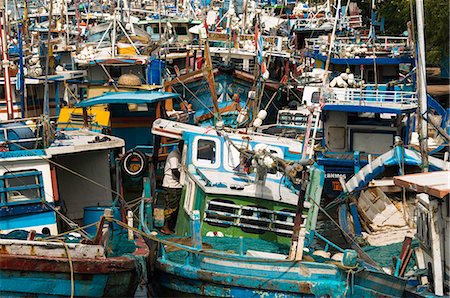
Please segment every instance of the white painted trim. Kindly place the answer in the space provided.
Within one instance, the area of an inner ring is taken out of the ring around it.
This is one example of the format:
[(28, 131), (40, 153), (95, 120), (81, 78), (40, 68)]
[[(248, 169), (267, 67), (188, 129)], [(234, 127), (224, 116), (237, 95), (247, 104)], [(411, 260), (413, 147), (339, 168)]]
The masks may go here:
[[(236, 150), (233, 146), (229, 141), (225, 141), (223, 146), (224, 150), (223, 159), (223, 166), (225, 170), (233, 172), (234, 170), (234, 168), (230, 166), (229, 162), (230, 152), (232, 149)], [(249, 144), (245, 142), (238, 141), (238, 142), (233, 141), (233, 142), (237, 147), (244, 148), (251, 150), (252, 148), (253, 147)], [(227, 149), (230, 148), (229, 150)]]
[[(192, 143), (192, 162), (195, 166), (203, 168), (207, 168), (216, 169), (220, 167), (221, 163), (221, 144), (220, 139), (214, 137), (206, 136), (195, 136)], [(213, 163), (209, 163), (205, 161), (199, 160), (197, 159), (198, 149), (198, 142), (201, 140), (205, 140), (212, 141), (214, 142), (216, 147), (215, 154), (215, 162)]]

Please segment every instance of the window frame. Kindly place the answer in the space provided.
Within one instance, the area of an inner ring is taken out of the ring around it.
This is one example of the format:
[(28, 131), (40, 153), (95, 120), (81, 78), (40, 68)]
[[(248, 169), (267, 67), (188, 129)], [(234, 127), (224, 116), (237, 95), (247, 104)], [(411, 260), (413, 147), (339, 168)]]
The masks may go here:
[[(233, 147), (234, 148), (232, 144), (228, 141), (225, 141), (224, 144), (224, 152), (223, 156), (224, 156), (223, 166), (225, 170), (230, 171), (235, 171), (233, 167), (230, 166), (229, 162), (230, 154), (230, 150), (234, 150), (232, 149), (228, 150), (229, 147)], [(243, 141), (236, 141), (238, 142), (233, 141), (234, 144), (238, 147), (243, 148), (245, 147), (249, 149), (250, 151), (252, 148), (252, 147), (250, 143)]]
[[(34, 169), (29, 170), (9, 171), (4, 173), (0, 177), (0, 206), (11, 206), (28, 204), (39, 203), (45, 200), (45, 195), (43, 181), (42, 172)], [(12, 202), (8, 202), (8, 192), (15, 191), (25, 190), (28, 189), (37, 189), (40, 197), (30, 198), (27, 200)], [(37, 178), (37, 183), (33, 184), (24, 185), (16, 186), (7, 186), (7, 179), (20, 179), (20, 177), (33, 177)]]
[[(206, 136), (195, 136), (193, 140), (192, 157), (192, 162), (195, 166), (199, 167), (206, 168), (216, 169), (220, 167), (221, 163), (221, 143), (219, 139), (217, 138)], [(198, 159), (198, 144), (200, 140), (212, 141), (214, 142), (216, 147), (215, 154), (215, 162), (213, 163), (209, 163), (202, 161)]]

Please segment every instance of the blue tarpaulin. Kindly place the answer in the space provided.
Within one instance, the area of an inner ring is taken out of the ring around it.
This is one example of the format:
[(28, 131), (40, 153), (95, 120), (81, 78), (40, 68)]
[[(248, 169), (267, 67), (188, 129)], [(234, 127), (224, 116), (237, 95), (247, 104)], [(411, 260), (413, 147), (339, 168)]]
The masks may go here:
[(96, 105), (105, 104), (149, 104), (154, 103), (171, 98), (175, 98), (181, 96), (176, 93), (167, 92), (149, 91), (136, 91), (134, 92), (109, 92), (102, 95), (84, 100), (76, 104), (77, 107), (88, 107)]

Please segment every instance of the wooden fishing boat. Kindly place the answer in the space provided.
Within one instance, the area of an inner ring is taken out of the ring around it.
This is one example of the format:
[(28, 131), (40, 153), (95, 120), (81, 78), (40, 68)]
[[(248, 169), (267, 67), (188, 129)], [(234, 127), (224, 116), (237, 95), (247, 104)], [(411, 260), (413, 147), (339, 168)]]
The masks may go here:
[[(54, 141), (49, 145), (43, 147), (42, 142), (49, 140), (48, 127), (43, 124), (25, 124), (19, 121), (0, 125), (2, 149), (0, 156), (0, 180), (3, 186), (0, 199), (1, 208), (0, 215), (0, 295), (5, 296), (15, 295), (22, 296), (34, 295), (59, 296), (131, 296), (142, 279), (146, 279), (145, 268), (149, 252), (142, 238), (133, 239), (133, 234), (107, 223), (113, 217), (121, 219), (123, 216), (115, 204), (113, 199), (118, 197), (112, 189), (110, 159), (122, 151), (125, 142), (118, 138), (84, 130), (60, 131), (54, 135)], [(85, 230), (79, 226), (89, 226)], [(93, 227), (98, 222), (98, 228)]]
[(145, 242), (141, 239), (136, 241), (136, 249), (127, 256), (107, 257), (107, 249), (102, 245), (98, 244), (66, 243), (39, 240), (35, 241), (11, 239), (0, 239), (0, 245), (2, 249), (0, 253), (0, 277), (2, 281), (0, 288), (1, 296), (17, 295), (22, 296), (35, 295), (85, 297), (133, 297), (139, 284), (142, 280), (137, 269), (138, 264), (145, 266), (149, 252)]
[[(301, 153), (293, 154), (294, 148), (301, 148), (299, 141), (277, 137), (237, 134), (221, 130), (205, 129), (159, 119), (153, 123), (153, 134), (185, 140), (182, 157), (183, 163), (183, 190), (174, 236), (157, 237), (158, 257), (155, 264), (156, 273), (154, 277), (170, 295), (179, 294), (184, 295), (188, 294), (223, 297), (236, 296), (276, 297), (282, 295), (297, 297), (312, 296), (355, 296), (374, 297), (383, 296), (394, 297), (402, 295), (406, 281), (386, 274), (358, 259), (355, 251), (342, 249), (315, 231), (325, 172), (318, 165), (309, 167), (309, 178), (295, 187), (308, 163), (299, 159)], [(240, 158), (245, 151), (248, 155), (256, 172), (239, 171)]]
[[(417, 237), (420, 243), (419, 247), (415, 249), (415, 254), (418, 270), (422, 270), (422, 274), (418, 274), (416, 280), (417, 284), (407, 288), (407, 293), (412, 297), (446, 296), (450, 295), (450, 286), (448, 277), (450, 274), (450, 268), (446, 261), (449, 257), (450, 251), (450, 241), (448, 235), (450, 231), (449, 205), (450, 181), (449, 170), (426, 173), (419, 173), (394, 177), (394, 184), (414, 192), (418, 200), (417, 233)], [(426, 273), (423, 272), (425, 268)]]

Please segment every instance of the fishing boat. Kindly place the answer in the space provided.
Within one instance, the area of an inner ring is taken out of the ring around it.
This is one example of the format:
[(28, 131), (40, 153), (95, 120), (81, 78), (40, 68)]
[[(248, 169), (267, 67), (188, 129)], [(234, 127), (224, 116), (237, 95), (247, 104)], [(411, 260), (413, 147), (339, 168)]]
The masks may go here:
[[(369, 245), (380, 246), (401, 242), (407, 235), (413, 235), (416, 225), (414, 220), (417, 207), (415, 197), (402, 192), (394, 183), (394, 176), (420, 172), (420, 168), (422, 164), (422, 158), (420, 153), (414, 150), (404, 148), (402, 142), (397, 138), (394, 148), (376, 158), (371, 160), (347, 181), (339, 179), (344, 190), (334, 203), (339, 203), (338, 212), (339, 222), (342, 228), (350, 235), (356, 239), (363, 240)], [(449, 169), (448, 160), (444, 160), (429, 156), (429, 171), (440, 171)]]
[(419, 173), (394, 177), (394, 181), (395, 185), (406, 189), (415, 194), (418, 200), (417, 217), (417, 235), (420, 245), (415, 251), (416, 262), (418, 270), (422, 270), (422, 274), (418, 274), (416, 280), (418, 284), (407, 288), (407, 294), (414, 297), (439, 296), (446, 296), (450, 295), (450, 286), (448, 277), (450, 273), (450, 269), (447, 263), (449, 253), (450, 243), (447, 236), (450, 229), (450, 223), (448, 211), (449, 207), (450, 179), (448, 170), (425, 173)]
[[(0, 159), (2, 167), (0, 174), (2, 185), (0, 223), (0, 244), (2, 248), (0, 255), (0, 292), (2, 296), (26, 296), (30, 295), (61, 296), (132, 296), (142, 278), (146, 280), (145, 267), (149, 251), (142, 238), (134, 239), (132, 234), (111, 224), (114, 217), (127, 221), (126, 215), (123, 219), (124, 209), (119, 208), (119, 196), (112, 188), (110, 159), (123, 150), (124, 142), (118, 138), (84, 130), (60, 131), (54, 134), (46, 132), (49, 126), (38, 122), (34, 124), (29, 120), (28, 125), (20, 121), (1, 124), (2, 148)], [(49, 142), (50, 138), (55, 139), (46, 146), (41, 142)]]
[[(309, 161), (299, 160), (299, 154), (293, 155), (300, 142), (279, 137), (237, 134), (223, 130), (206, 130), (198, 127), (157, 119), (153, 125), (153, 134), (184, 140), (182, 173), (183, 191), (174, 235), (161, 237), (156, 234), (154, 241), (158, 243), (158, 256), (155, 266), (155, 278), (172, 296), (176, 293), (223, 297), (234, 296), (255, 296), (260, 297), (286, 295), (295, 297), (312, 296), (343, 296), (347, 295), (371, 297), (402, 295), (406, 281), (386, 274), (359, 260), (355, 251), (342, 249), (315, 231), (317, 216), (320, 206), (324, 173), (317, 165), (309, 167)], [(245, 157), (249, 160), (255, 171), (239, 169), (240, 160)], [(305, 168), (309, 168), (309, 178), (302, 181)], [(353, 282), (349, 283), (349, 274)]]

